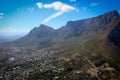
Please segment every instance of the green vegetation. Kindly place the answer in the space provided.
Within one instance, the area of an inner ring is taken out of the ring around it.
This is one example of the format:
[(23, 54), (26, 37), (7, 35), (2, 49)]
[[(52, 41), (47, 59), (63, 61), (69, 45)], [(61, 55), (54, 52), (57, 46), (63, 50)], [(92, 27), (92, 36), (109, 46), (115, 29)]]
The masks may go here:
[(84, 43), (86, 48), (90, 50), (91, 51), (92, 51), (97, 54), (101, 54), (102, 52), (99, 48), (99, 46), (97, 44), (97, 40), (93, 39), (95, 40), (86, 41), (88, 42)]

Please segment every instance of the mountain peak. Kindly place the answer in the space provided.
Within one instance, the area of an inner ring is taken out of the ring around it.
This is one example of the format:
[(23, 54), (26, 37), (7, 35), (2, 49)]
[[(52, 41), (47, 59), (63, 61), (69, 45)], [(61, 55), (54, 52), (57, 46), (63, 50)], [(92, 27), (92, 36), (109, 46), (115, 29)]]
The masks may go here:
[(109, 16), (107, 17), (115, 16), (113, 17), (117, 16), (115, 17), (120, 17), (119, 13), (117, 12), (119, 11), (114, 10), (112, 11), (111, 11), (101, 15), (99, 16)]
[(49, 26), (42, 24), (38, 27), (40, 28), (45, 27), (49, 27)]
[(40, 29), (45, 29), (54, 30), (52, 27), (42, 24), (37, 28)]
[(54, 31), (54, 29), (50, 27), (43, 24), (42, 24), (38, 27), (36, 27), (32, 29), (28, 35), (32, 36), (35, 35), (33, 36), (43, 37), (51, 35), (53, 35)]

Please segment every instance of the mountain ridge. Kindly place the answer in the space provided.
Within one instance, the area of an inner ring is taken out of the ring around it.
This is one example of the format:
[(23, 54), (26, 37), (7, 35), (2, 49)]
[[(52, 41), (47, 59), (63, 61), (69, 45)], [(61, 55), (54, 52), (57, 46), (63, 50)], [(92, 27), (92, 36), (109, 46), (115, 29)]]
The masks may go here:
[[(114, 29), (116, 25), (120, 22), (120, 18), (119, 13), (115, 10), (108, 12), (98, 16), (86, 19), (73, 21), (68, 21), (65, 25), (58, 29), (54, 29), (49, 26), (47, 26), (43, 24), (42, 24), (38, 27), (33, 28), (27, 35), (17, 40), (10, 42), (15, 46), (25, 46), (27, 47), (36, 45), (34, 46), (42, 46), (41, 44), (45, 43), (46, 45), (47, 43), (49, 44), (43, 47), (48, 47), (48, 45), (50, 45), (54, 43), (60, 42), (74, 37), (80, 37), (84, 39), (88, 38), (89, 36), (89, 38), (94, 35), (95, 36), (97, 37), (99, 34), (99, 38), (109, 34), (110, 31)], [(104, 33), (106, 35), (100, 35)], [(9, 44), (9, 42), (6, 43)], [(108, 26), (110, 27), (107, 27)]]
[[(44, 78), (44, 76), (48, 76), (52, 74), (54, 74), (51, 76), (55, 76), (51, 79), (55, 79), (56, 76), (56, 75), (60, 77), (57, 79), (62, 79), (66, 77), (67, 75), (66, 80), (77, 78), (80, 79), (89, 80), (87, 79), (93, 80), (102, 79), (106, 80), (108, 79), (119, 80), (120, 78), (120, 57), (119, 59), (120, 53), (120, 16), (117, 11), (112, 11), (96, 17), (95, 17), (87, 19), (74, 21), (70, 21), (60, 28), (56, 30), (50, 27), (43, 24), (42, 24), (38, 27), (34, 28), (25, 36), (17, 40), (5, 43), (0, 44), (0, 48), (1, 56), (6, 58), (5, 59), (7, 63), (10, 58), (15, 58), (15, 61), (11, 64), (15, 65), (15, 68), (11, 67), (13, 69), (7, 69), (8, 67), (5, 68), (6, 75), (7, 75), (9, 71), (7, 70), (12, 70), (13, 72), (23, 70), (23, 74), (25, 73), (24, 70), (26, 70), (26, 73), (29, 73), (29, 74), (25, 74), (25, 76), (28, 76), (28, 80), (41, 79), (41, 74), (43, 78), (43, 79), (47, 79), (46, 77)], [(75, 76), (76, 75), (81, 76), (80, 78)], [(3, 62), (4, 59), (0, 61)], [(29, 68), (30, 72), (30, 73), (28, 71)], [(16, 66), (16, 62), (18, 65)]]

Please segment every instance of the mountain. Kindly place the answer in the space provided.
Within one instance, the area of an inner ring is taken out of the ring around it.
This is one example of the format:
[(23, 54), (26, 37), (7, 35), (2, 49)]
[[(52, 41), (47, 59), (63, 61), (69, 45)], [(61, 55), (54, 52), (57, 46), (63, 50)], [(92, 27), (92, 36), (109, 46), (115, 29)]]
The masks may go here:
[[(118, 35), (120, 31), (119, 30), (120, 28), (119, 27), (120, 17), (117, 11), (113, 11), (109, 12), (99, 16), (87, 19), (75, 21), (70, 21), (64, 26), (57, 30), (56, 29), (57, 35), (56, 39), (59, 39), (63, 41), (72, 39), (76, 40), (78, 39), (81, 44), (82, 43), (88, 43), (86, 42), (90, 43), (93, 42), (93, 43), (97, 42), (98, 46), (101, 46), (106, 44), (106, 43), (111, 41), (111, 42), (115, 44), (115, 46), (118, 46), (119, 44), (119, 35)], [(78, 38), (76, 39), (74, 38)]]
[[(81, 44), (85, 46), (90, 50), (107, 58), (109, 58), (111, 59), (110, 55), (114, 55), (118, 56), (119, 52), (120, 42), (120, 16), (118, 12), (114, 10), (114, 11), (109, 12), (95, 17), (82, 20), (72, 21), (66, 22), (68, 23), (64, 26), (56, 30), (48, 26), (42, 24), (37, 28), (32, 29), (27, 35), (20, 39), (14, 41), (8, 42), (0, 46), (2, 46), (2, 47), (7, 45), (7, 47), (9, 46), (24, 47), (31, 48), (35, 48), (37, 47), (42, 48), (49, 47), (55, 50), (58, 50), (59, 53), (64, 53), (65, 51), (68, 55), (70, 51), (72, 52), (70, 53), (74, 52), (70, 50), (72, 50), (77, 48), (80, 47), (80, 43)], [(79, 51), (78, 49), (76, 52)], [(116, 52), (116, 54), (113, 53)]]
[[(110, 12), (109, 12), (99, 16), (87, 19), (82, 20), (72, 21), (66, 22), (68, 23), (64, 26), (56, 30), (48, 26), (42, 24), (37, 28), (32, 29), (28, 34), (29, 35), (27, 35), (22, 38), (18, 40), (14, 41), (13, 42), (14, 45), (17, 46), (24, 46), (29, 47), (27, 46), (32, 46), (36, 45), (37, 46), (41, 46), (42, 48), (43, 44), (45, 46), (44, 47), (49, 47), (47, 46), (53, 43), (56, 43), (60, 41), (62, 41), (75, 37), (79, 37), (84, 40), (85, 39), (93, 38), (97, 38), (101, 39), (106, 37), (110, 32), (111, 30), (112, 32), (110, 33), (112, 34), (118, 34), (120, 33), (115, 33), (116, 30), (114, 31), (112, 31), (114, 29), (116, 28), (118, 31), (119, 32), (118, 28), (115, 27), (117, 26), (118, 26), (120, 21), (120, 17), (117, 11), (112, 11)], [(110, 39), (113, 37), (111, 36), (112, 37), (109, 36), (109, 40)], [(117, 40), (111, 40), (114, 42)], [(18, 44), (18, 41), (20, 43)], [(17, 43), (17, 44), (14, 44), (15, 43)], [(44, 44), (47, 44), (45, 45)]]
[(12, 46), (17, 47), (26, 47), (30, 48), (37, 47), (43, 47), (41, 48), (48, 46), (52, 43), (51, 41), (54, 35), (55, 30), (52, 28), (48, 26), (42, 24), (38, 27), (36, 27), (31, 30), (27, 35), (19, 39), (9, 42), (3, 43), (2, 47), (7, 46), (5, 45), (10, 45), (6, 47), (12, 47), (10, 46), (14, 47)]
[[(68, 78), (65, 80), (70, 80), (71, 76), (77, 80), (81, 79), (82, 80), (95, 80), (99, 79), (104, 80), (111, 80), (109, 79), (115, 80), (119, 80), (120, 78), (120, 57), (119, 59), (120, 53), (120, 16), (118, 12), (114, 10), (110, 12), (94, 17), (82, 20), (72, 21), (67, 22), (66, 25), (62, 26), (61, 28), (57, 29), (56, 30), (50, 27), (43, 24), (42, 24), (38, 27), (34, 28), (25, 36), (17, 40), (0, 44), (0, 46), (1, 54), (7, 53), (9, 53), (5, 55), (5, 60), (7, 59), (6, 55), (10, 56), (10, 58), (14, 56), (15, 56), (16, 62), (15, 60), (15, 64), (21, 65), (21, 68), (19, 65), (18, 70), (19, 72), (19, 68), (24, 71), (24, 69), (28, 72), (28, 68), (32, 71), (30, 75), (26, 73), (26, 77), (27, 75), (29, 80), (41, 79), (40, 75), (43, 75), (47, 74), (45, 77), (42, 76), (43, 80), (46, 76), (50, 76), (48, 74), (55, 74), (52, 79), (56, 77), (56, 73), (60, 78), (61, 76), (60, 80), (64, 78), (64, 77)], [(73, 76), (78, 75), (78, 78)], [(35, 69), (33, 71), (33, 64)], [(14, 70), (12, 69), (5, 69), (8, 70)], [(1, 50), (3, 48), (7, 48), (3, 50)], [(15, 53), (20, 53), (18, 54), (13, 54)], [(23, 64), (18, 63), (20, 62), (23, 63)], [(17, 68), (13, 69), (15, 70), (16, 69), (17, 71)], [(47, 68), (48, 66), (50, 70)], [(41, 58), (41, 63), (40, 61)]]
[(35, 28), (32, 30), (30, 32), (27, 36), (31, 37), (35, 36), (39, 38), (42, 38), (52, 36), (54, 35), (54, 31), (56, 31), (54, 29), (48, 26), (42, 24), (37, 28)]
[(17, 44), (19, 46), (20, 45), (21, 46), (26, 46), (29, 47), (27, 46), (33, 47), (37, 47), (35, 46), (39, 47), (37, 46), (45, 47), (51, 44), (52, 43), (51, 40), (52, 39), (54, 35), (54, 31), (56, 31), (54, 29), (48, 26), (42, 24), (37, 28), (35, 28), (30, 31), (29, 34), (24, 37), (20, 39), (15, 41), (17, 43), (19, 41), (20, 42), (19, 45)]
[[(64, 26), (56, 30), (50, 27), (43, 24), (40, 25), (40, 26), (33, 29), (25, 36), (17, 40), (1, 44), (2, 47), (6, 46), (9, 47), (13, 46), (15, 47), (19, 47), (36, 48), (44, 48), (49, 47), (54, 50), (57, 50), (60, 54), (62, 53), (68, 55), (74, 51), (75, 49), (75, 52), (82, 52), (77, 48), (81, 48), (81, 45), (86, 47), (88, 49), (97, 54), (99, 54), (110, 60), (113, 59), (112, 61), (116, 61), (113, 58), (114, 58), (118, 57), (119, 53), (120, 41), (120, 16), (118, 12), (114, 10), (114, 11), (109, 12), (95, 17), (82, 20), (72, 21), (66, 22), (68, 23)], [(116, 62), (114, 63), (117, 64)]]
[(86, 35), (92, 35), (88, 33), (90, 33), (94, 34), (95, 33), (99, 33), (103, 32), (110, 31), (110, 28), (112, 31), (112, 27), (113, 28), (118, 24), (119, 20), (120, 20), (119, 15), (117, 11), (112, 11), (108, 13), (106, 13), (104, 14), (99, 16), (83, 20), (74, 21), (70, 21), (63, 27), (59, 29), (61, 35), (62, 32), (64, 34), (64, 38), (71, 38), (73, 35), (73, 37), (76, 36), (82, 36), (83, 34)]
[[(87, 55), (89, 55), (95, 53), (96, 56), (97, 54), (97, 59), (93, 60), (93, 61), (96, 65), (100, 65), (103, 62), (109, 62), (112, 66), (116, 67), (116, 69), (120, 70), (119, 68), (120, 66), (120, 58), (119, 60), (120, 52), (120, 16), (118, 12), (117, 11), (113, 11), (109, 12), (99, 16), (87, 19), (75, 21), (69, 21), (66, 25), (56, 31), (58, 31), (58, 38), (60, 37), (62, 41), (57, 43), (53, 45), (52, 44), (52, 49), (54, 49), (58, 51), (57, 55), (71, 56), (73, 54), (78, 53), (83, 55), (81, 56), (84, 56), (91, 57)], [(92, 60), (92, 57), (91, 58)]]

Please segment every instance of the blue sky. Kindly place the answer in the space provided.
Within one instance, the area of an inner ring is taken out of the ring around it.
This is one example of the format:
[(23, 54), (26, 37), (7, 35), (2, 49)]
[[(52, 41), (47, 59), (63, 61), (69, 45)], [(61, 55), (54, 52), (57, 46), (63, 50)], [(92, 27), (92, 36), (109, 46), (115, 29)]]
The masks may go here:
[(61, 26), (65, 25), (67, 21), (73, 20), (78, 20), (87, 18), (96, 16), (104, 13), (107, 12), (114, 10), (118, 10), (120, 13), (120, 1), (118, 0), (0, 0), (0, 35), (11, 35), (20, 34), (24, 34), (28, 32), (35, 27), (37, 27), (41, 24), (45, 24), (52, 27), (56, 29), (61, 27)]

